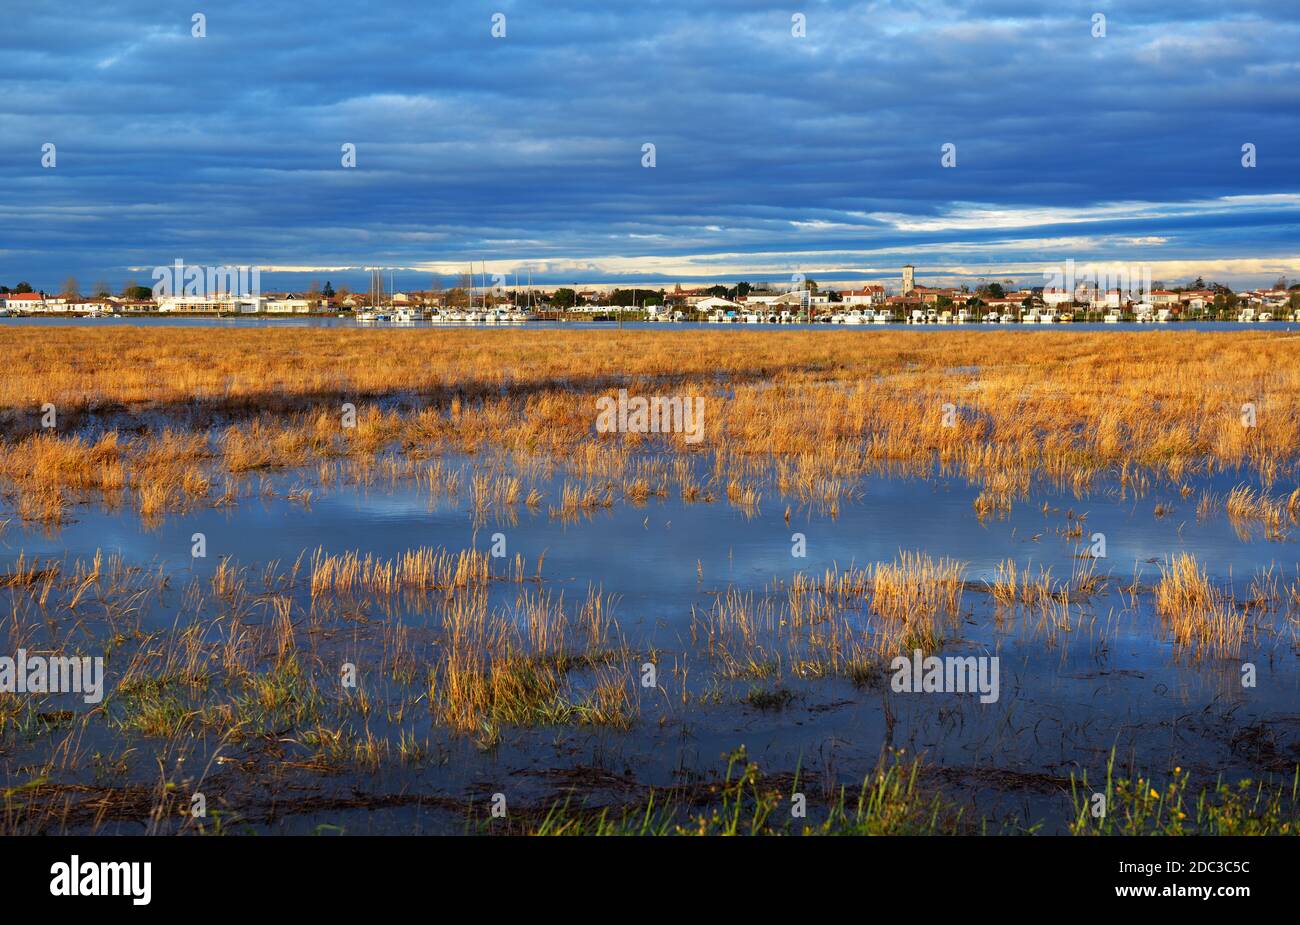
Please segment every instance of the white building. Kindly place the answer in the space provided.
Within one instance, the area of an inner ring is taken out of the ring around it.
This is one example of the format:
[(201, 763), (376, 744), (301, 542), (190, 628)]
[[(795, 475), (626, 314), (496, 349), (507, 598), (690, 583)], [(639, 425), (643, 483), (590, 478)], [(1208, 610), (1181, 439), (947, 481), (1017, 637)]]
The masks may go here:
[(263, 310), (268, 313), (293, 314), (305, 314), (310, 312), (311, 304), (309, 300), (303, 299), (267, 299), (264, 303)]
[(842, 302), (846, 305), (876, 305), (884, 302), (886, 294), (883, 286), (876, 285), (857, 290), (848, 290), (842, 294)]
[(40, 293), (11, 293), (3, 297), (5, 307), (11, 310), (33, 312), (46, 311), (46, 300)]
[(66, 298), (45, 296), (38, 293), (12, 293), (2, 298), (7, 308), (19, 311), (41, 313), (48, 313), (77, 311)]
[(698, 311), (707, 312), (718, 310), (733, 310), (741, 307), (740, 303), (716, 296), (711, 296), (694, 303), (693, 308)]
[(1091, 308), (1096, 310), (1111, 309), (1118, 309), (1123, 306), (1124, 300), (1120, 289), (1111, 289), (1103, 293), (1095, 290), (1089, 304)]
[(264, 310), (266, 299), (262, 297), (225, 295), (211, 296), (176, 296), (159, 299), (158, 312), (183, 313), (232, 313), (253, 314)]

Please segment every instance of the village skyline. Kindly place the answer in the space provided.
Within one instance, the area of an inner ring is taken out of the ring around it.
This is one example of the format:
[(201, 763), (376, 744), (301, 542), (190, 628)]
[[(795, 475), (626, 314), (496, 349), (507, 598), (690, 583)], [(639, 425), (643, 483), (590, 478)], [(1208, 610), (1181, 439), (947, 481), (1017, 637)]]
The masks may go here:
[[(553, 277), (533, 265), (501, 261), (473, 261), (459, 267), (421, 268), (416, 267), (340, 266), (288, 270), (255, 266), (238, 268), (257, 273), (262, 291), (284, 293), (307, 293), (328, 287), (350, 291), (365, 290), (374, 274), (381, 274), (388, 291), (432, 292), (458, 288), (486, 291), (497, 289), (549, 293), (559, 289), (586, 290), (603, 293), (630, 288), (666, 292), (700, 290), (741, 285), (769, 291), (796, 288), (805, 280), (813, 280), (820, 289), (845, 290), (877, 285), (902, 294), (901, 266), (868, 270), (776, 269), (672, 278), (634, 275), (624, 278)], [(1052, 278), (1071, 266), (1102, 279), (1140, 271), (1157, 288), (1173, 290), (1220, 287), (1238, 292), (1287, 288), (1300, 280), (1300, 258), (1293, 264), (1286, 261), (1250, 261), (1251, 272), (1234, 272), (1249, 261), (1217, 262), (1190, 265), (1134, 261), (1089, 261), (1066, 257), (1059, 263), (1022, 267), (967, 268), (958, 273), (943, 267), (925, 267), (921, 274), (930, 287), (977, 292), (992, 284), (1023, 290), (1053, 288)], [(130, 289), (155, 289), (154, 279), (165, 267), (131, 267), (113, 276), (86, 280), (74, 274), (55, 272), (46, 277), (11, 273), (0, 279), (0, 295), (11, 292), (35, 292), (50, 296), (82, 295), (93, 297), (120, 295)], [(214, 263), (205, 266), (232, 268), (229, 264)]]
[(36, 290), (24, 281), (12, 288), (0, 283), (0, 313), (27, 315), (334, 315), (408, 322), (515, 322), (576, 314), (591, 318), (613, 318), (628, 308), (650, 321), (702, 320), (711, 322), (788, 323), (822, 321), (845, 324), (892, 322), (958, 324), (975, 321), (1048, 323), (1100, 316), (1105, 322), (1232, 319), (1248, 322), (1300, 317), (1300, 284), (1282, 276), (1269, 285), (1240, 290), (1202, 277), (1180, 285), (1151, 279), (1150, 267), (1077, 265), (1072, 261), (1042, 273), (1045, 285), (1023, 285), (1010, 278), (951, 286), (933, 285), (907, 263), (893, 282), (821, 282), (797, 272), (784, 282), (717, 282), (699, 285), (600, 287), (539, 285), (498, 274), (465, 272), (447, 286), (435, 275), (427, 288), (397, 289), (394, 278), (372, 269), (365, 291), (314, 279), (305, 291), (263, 289), (260, 268), (194, 266), (178, 261), (151, 270), (152, 287), (127, 283), (116, 296), (104, 283), (96, 283), (87, 297), (71, 276), (58, 295)]

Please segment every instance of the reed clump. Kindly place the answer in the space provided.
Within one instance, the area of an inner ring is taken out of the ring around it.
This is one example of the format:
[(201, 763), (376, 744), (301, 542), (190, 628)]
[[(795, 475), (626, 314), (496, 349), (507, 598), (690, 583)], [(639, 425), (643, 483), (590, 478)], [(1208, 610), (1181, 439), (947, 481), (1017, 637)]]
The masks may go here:
[[(322, 547), (314, 552), (310, 561), (310, 586), (313, 596), (329, 594), (354, 593), (390, 595), (405, 591), (427, 591), (459, 589), (484, 586), (494, 578), (489, 555), (472, 549), (452, 552), (439, 548), (420, 547), (390, 559), (352, 551), (340, 554), (327, 554)], [(524, 581), (524, 560), (517, 555), (510, 573), (501, 580)]]
[(943, 619), (956, 617), (960, 610), (965, 568), (963, 564), (947, 558), (936, 559), (923, 552), (903, 552), (893, 563), (879, 563), (873, 569), (870, 582), (871, 611), (884, 618), (885, 632), (882, 643), (890, 653), (916, 648), (935, 649), (942, 640), (941, 623)]
[(1239, 650), (1245, 634), (1246, 617), (1226, 595), (1212, 584), (1205, 570), (1191, 554), (1182, 553), (1173, 557), (1161, 566), (1161, 577), (1155, 588), (1156, 608), (1178, 644), (1229, 656)]

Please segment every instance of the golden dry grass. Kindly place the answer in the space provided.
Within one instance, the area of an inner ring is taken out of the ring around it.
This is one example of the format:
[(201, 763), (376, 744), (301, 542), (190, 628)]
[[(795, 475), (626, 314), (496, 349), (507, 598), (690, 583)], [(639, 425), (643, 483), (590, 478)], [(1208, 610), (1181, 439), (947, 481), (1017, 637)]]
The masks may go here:
[[(447, 451), (475, 453), (491, 447), (526, 458), (563, 458), (576, 478), (551, 511), (566, 518), (612, 503), (615, 487), (631, 502), (675, 489), (687, 502), (723, 497), (742, 510), (758, 508), (758, 478), (771, 477), (782, 493), (834, 514), (856, 477), (871, 471), (926, 473), (937, 467), (981, 485), (978, 514), (1002, 513), (1040, 476), (1083, 494), (1102, 476), (1140, 492), (1151, 475), (1180, 479), (1201, 472), (1242, 467), (1266, 485), (1293, 472), (1300, 428), (1300, 339), (1267, 332), (761, 332), (423, 331), (14, 328), (0, 332), (8, 368), (0, 386), (0, 476), (24, 519), (56, 521), (82, 497), (131, 492), (145, 517), (199, 503), (232, 503), (231, 490), (211, 492), (227, 478), (343, 460), (364, 473), (381, 449), (399, 453), (414, 479), (418, 462)], [(633, 394), (702, 396), (706, 407), (703, 443), (689, 445), (682, 435), (597, 434), (595, 399), (624, 386)], [(475, 510), (503, 512), (532, 496), (515, 473), (482, 473), (467, 486)], [(646, 471), (637, 451), (651, 446), (679, 460), (710, 453), (713, 479), (702, 485), (695, 470), (673, 464)], [(58, 433), (38, 433), (39, 407), (47, 401), (59, 408)], [(1257, 427), (1243, 427), (1240, 409), (1247, 401), (1257, 406)], [(341, 426), (343, 403), (356, 407), (356, 427)], [(957, 407), (956, 426), (945, 426), (944, 405)], [(78, 432), (95, 414), (100, 430)]]
[(1246, 630), (1246, 617), (1233, 601), (1211, 583), (1204, 569), (1193, 556), (1184, 553), (1172, 557), (1161, 569), (1161, 578), (1155, 589), (1156, 608), (1179, 644), (1222, 654), (1232, 654), (1240, 648)]
[[(471, 549), (454, 553), (422, 546), (390, 559), (350, 552), (338, 555), (326, 554), (323, 549), (316, 549), (310, 563), (310, 585), (313, 596), (334, 593), (360, 593), (372, 595), (390, 595), (405, 591), (426, 591), (485, 586), (492, 578), (490, 556)], [(512, 580), (523, 581), (523, 560), (516, 556)]]

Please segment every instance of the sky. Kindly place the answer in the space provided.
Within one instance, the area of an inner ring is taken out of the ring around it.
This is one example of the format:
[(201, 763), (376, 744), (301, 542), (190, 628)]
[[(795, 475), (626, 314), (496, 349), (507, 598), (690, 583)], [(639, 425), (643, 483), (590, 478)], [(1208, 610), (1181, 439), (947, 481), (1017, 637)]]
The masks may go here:
[[(548, 285), (811, 279), (896, 281), (903, 263), (916, 264), (918, 282), (1038, 281), (1065, 262), (1151, 267), (1153, 279), (1175, 285), (1198, 276), (1244, 287), (1300, 274), (1300, 4), (1289, 2), (915, 2), (873, 3), (743, 0), (666, 0), (637, 3), (518, 2), (273, 4), (260, 0), (64, 3), (4, 1), (0, 72), (0, 283), (58, 290), (72, 274), (86, 291), (96, 282), (150, 284), (152, 268), (174, 263), (263, 267), (263, 287), (302, 288), (311, 280), (364, 287), (367, 267), (387, 268), (400, 289), (452, 284), (470, 265)], [(1243, 166), (1243, 145), (1253, 145), (1255, 167)], [(355, 167), (344, 166), (344, 145), (355, 146)]]

